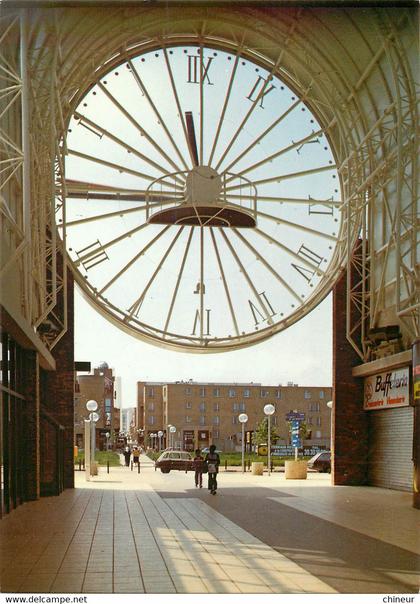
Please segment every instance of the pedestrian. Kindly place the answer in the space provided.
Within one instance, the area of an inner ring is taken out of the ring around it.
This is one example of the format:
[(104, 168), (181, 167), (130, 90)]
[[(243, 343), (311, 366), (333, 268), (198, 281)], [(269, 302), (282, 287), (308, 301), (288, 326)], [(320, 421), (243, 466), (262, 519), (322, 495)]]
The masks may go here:
[(216, 447), (214, 444), (209, 447), (209, 452), (206, 456), (205, 461), (207, 465), (208, 473), (208, 489), (212, 495), (215, 495), (217, 490), (217, 476), (220, 463), (220, 457), (216, 451)]
[(139, 460), (140, 452), (138, 448), (136, 447), (134, 447), (133, 452), (133, 463), (134, 465), (139, 464)]
[(204, 460), (203, 456), (201, 454), (200, 449), (196, 449), (195, 452), (194, 462), (195, 474), (195, 486), (201, 488), (202, 488), (202, 479)]
[(130, 463), (131, 453), (129, 446), (125, 447), (124, 453), (123, 453), (125, 461), (125, 466), (128, 467), (129, 467)]

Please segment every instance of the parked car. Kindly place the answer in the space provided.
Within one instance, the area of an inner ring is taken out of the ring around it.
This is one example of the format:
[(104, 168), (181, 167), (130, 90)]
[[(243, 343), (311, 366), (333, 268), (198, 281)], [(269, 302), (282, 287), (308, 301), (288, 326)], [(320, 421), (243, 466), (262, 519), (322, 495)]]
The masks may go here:
[(316, 470), (319, 472), (331, 472), (331, 455), (330, 451), (321, 451), (314, 455), (307, 463), (307, 468)]
[[(210, 452), (209, 447), (204, 447), (206, 448), (201, 449), (201, 453), (205, 455)], [(215, 453), (219, 453), (218, 454), (222, 453), (222, 451), (216, 449)]]
[(169, 450), (162, 453), (155, 463), (155, 467), (160, 469), (162, 473), (168, 473), (172, 470), (182, 470), (186, 472), (194, 470), (194, 463), (192, 455), (189, 452), (176, 450)]

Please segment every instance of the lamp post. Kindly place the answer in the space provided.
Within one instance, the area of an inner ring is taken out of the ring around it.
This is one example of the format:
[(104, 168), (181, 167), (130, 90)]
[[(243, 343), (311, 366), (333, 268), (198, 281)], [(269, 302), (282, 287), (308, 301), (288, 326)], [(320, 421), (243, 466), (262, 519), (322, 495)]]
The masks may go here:
[(95, 458), (96, 440), (96, 422), (99, 418), (99, 415), (95, 412), (98, 408), (98, 403), (94, 400), (89, 400), (86, 404), (86, 408), (89, 412), (90, 426), (91, 431), (90, 436), (91, 449), (90, 453), (90, 457), (91, 475), (93, 475)]
[(156, 447), (156, 441), (157, 435), (156, 433), (152, 433), (151, 432), (150, 437), (152, 441), (152, 447), (154, 451)]
[(109, 442), (110, 434), (108, 431), (105, 436), (106, 436), (106, 449), (108, 452), (109, 448)]
[(271, 416), (275, 413), (275, 409), (274, 405), (270, 404), (268, 404), (264, 406), (264, 412), (268, 419), (268, 449), (267, 453), (268, 465), (268, 475), (272, 474), (271, 473)]
[(244, 432), (245, 424), (248, 420), (248, 415), (245, 413), (241, 413), (238, 417), (239, 422), (241, 423), (242, 431), (242, 440), (241, 444), (242, 452), (242, 471), (244, 474), (245, 470), (245, 466), (244, 453), (245, 443)]
[(162, 441), (163, 431), (159, 430), (157, 434), (158, 438), (158, 449), (160, 453), (162, 446)]
[(330, 452), (332, 452), (333, 434), (332, 417), (333, 401), (328, 401), (326, 404), (327, 406), (330, 410)]
[(176, 429), (176, 427), (172, 425), (169, 428), (171, 443), (171, 447), (174, 448), (174, 441)]

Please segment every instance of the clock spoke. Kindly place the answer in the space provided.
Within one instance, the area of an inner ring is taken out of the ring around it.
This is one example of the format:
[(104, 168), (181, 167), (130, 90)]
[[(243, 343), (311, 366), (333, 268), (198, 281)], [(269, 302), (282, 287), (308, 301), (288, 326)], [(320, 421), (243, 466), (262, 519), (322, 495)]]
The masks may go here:
[(302, 138), (296, 142), (292, 141), (292, 144), (282, 148), (278, 151), (253, 164), (252, 164), (236, 173), (235, 176), (232, 176), (226, 179), (226, 184), (235, 178), (243, 175), (254, 170), (291, 151), (309, 142), (318, 137), (323, 133), (322, 129), (315, 132), (311, 132), (308, 136)]
[[(72, 149), (68, 149), (68, 154), (97, 164), (117, 170), (120, 173), (124, 173), (132, 175), (143, 179), (151, 182), (156, 180), (155, 176), (135, 170), (121, 164), (117, 164), (100, 158), (92, 155), (88, 154)], [(170, 186), (182, 190), (184, 186), (174, 183)]]
[(173, 309), (175, 304), (183, 274), (191, 243), (192, 237), (194, 232), (194, 228), (190, 226), (190, 230), (185, 248), (179, 272), (178, 273), (176, 284), (173, 292), (170, 305), (166, 319), (165, 326), (163, 331), (167, 332), (172, 317)]
[[(254, 181), (250, 180), (249, 183), (254, 186), (271, 183), (279, 182), (283, 180), (298, 178), (335, 169), (337, 167), (334, 165), (327, 165), (296, 172), (273, 176), (265, 179), (256, 180)], [(243, 186), (240, 182), (239, 184), (228, 187), (224, 190), (229, 191), (234, 190), (242, 187)]]
[(237, 321), (236, 316), (233, 305), (229, 288), (226, 278), (224, 269), (219, 251), (214, 233), (213, 227), (210, 227), (210, 232), (219, 270), (222, 280), (230, 312), (236, 335), (239, 336), (240, 334)]
[(129, 314), (129, 319), (134, 315), (138, 316), (140, 310), (146, 295), (165, 262), (167, 258), (184, 229), (186, 227), (180, 227), (177, 231), (158, 264), (156, 268), (144, 289), (141, 294), (128, 310)]
[(303, 102), (303, 99), (299, 99), (291, 105), (275, 120), (256, 138), (238, 155), (230, 162), (228, 166), (224, 168), (225, 172), (231, 171), (234, 166), (245, 156), (251, 151), (271, 132), (294, 110), (297, 106)]
[(319, 276), (325, 276), (325, 272), (320, 269), (319, 266), (314, 264), (310, 262), (304, 257), (293, 251), (292, 249), (258, 228), (255, 228), (253, 231), (261, 236), (271, 243), (277, 246), (286, 252), (290, 256), (296, 260), (304, 264), (306, 268)]
[[(124, 216), (130, 214), (138, 212), (150, 210), (150, 203), (146, 203), (133, 208), (126, 209), (124, 210), (120, 210), (104, 214), (95, 215), (80, 219), (67, 221), (65, 224), (66, 228), (88, 223), (107, 219), (111, 218)], [(171, 205), (175, 202), (172, 200), (164, 202), (159, 202), (159, 207), (163, 205)], [(61, 224), (57, 227), (62, 227), (65, 225)], [(117, 196), (116, 200), (120, 199)]]
[(276, 278), (291, 295), (302, 305), (302, 300), (298, 293), (290, 286), (288, 282), (284, 280), (281, 276), (262, 255), (250, 242), (249, 240), (245, 238), (239, 230), (235, 228), (231, 229), (243, 243), (254, 253), (257, 258)]
[(136, 129), (140, 134), (140, 136), (144, 137), (160, 154), (172, 167), (176, 172), (180, 172), (181, 170), (179, 166), (173, 160), (156, 141), (136, 119), (125, 109), (106, 87), (100, 81), (98, 84), (99, 87), (114, 105), (130, 122)]
[[(162, 127), (166, 134), (172, 146), (180, 160), (182, 164), (184, 169), (187, 170), (188, 166), (183, 155), (175, 141), (166, 123), (161, 114), (158, 110), (141, 78), (139, 73), (130, 59), (127, 64), (130, 66), (130, 70), (142, 94), (144, 94), (152, 110), (157, 118), (159, 123)], [(165, 48), (164, 51), (165, 59), (167, 59), (166, 55)]]
[(237, 54), (235, 60), (231, 73), (229, 82), (225, 97), (224, 103), (221, 114), (218, 121), (218, 124), (211, 151), (208, 163), (211, 167), (216, 148), (219, 140), (220, 134), (227, 110), (231, 96), (233, 86), (238, 67), (241, 54), (241, 48), (238, 48)]
[(112, 285), (142, 256), (167, 232), (171, 225), (167, 225), (150, 241), (136, 254), (131, 258), (129, 262), (125, 264), (123, 268), (119, 271), (102, 287), (98, 293), (101, 295)]
[(297, 223), (292, 221), (288, 221), (279, 217), (256, 210), (257, 217), (258, 216), (274, 222), (280, 224), (302, 231), (327, 239), (334, 242), (338, 240), (338, 237), (306, 226), (300, 223)]
[(269, 74), (259, 92), (256, 96), (254, 100), (250, 99), (252, 98), (252, 92), (249, 98), (252, 103), (250, 108), (243, 119), (226, 146), (225, 149), (216, 166), (217, 171), (233, 146), (238, 137), (242, 131), (245, 125), (255, 110), (258, 104), (268, 91), (266, 90), (271, 83), (274, 74), (278, 68), (280, 57), (272, 67)]
[(263, 298), (257, 290), (253, 282), (244, 266), (239, 257), (234, 247), (229, 239), (225, 233), (223, 228), (221, 228), (220, 232), (228, 247), (233, 257), (254, 295), (259, 304), (263, 311), (266, 320), (269, 325), (273, 324), (272, 317), (263, 299)]
[(186, 144), (190, 154), (190, 158), (193, 166), (194, 164), (194, 157), (190, 148), (187, 128), (178, 94), (176, 85), (173, 73), (168, 54), (166, 47), (164, 47), (163, 50), (166, 65), (171, 84), (172, 91), (177, 108), (179, 117), (184, 135)]
[[(132, 146), (128, 144), (123, 140), (112, 133), (92, 120), (83, 115), (79, 112), (75, 112), (75, 118), (80, 120), (79, 123), (84, 123), (93, 128), (94, 128), (104, 136), (118, 145), (124, 148), (131, 153), (151, 166), (161, 174), (170, 175), (171, 172)], [(175, 181), (182, 184), (184, 181), (177, 176), (173, 176)], [(152, 177), (153, 181), (156, 177)]]

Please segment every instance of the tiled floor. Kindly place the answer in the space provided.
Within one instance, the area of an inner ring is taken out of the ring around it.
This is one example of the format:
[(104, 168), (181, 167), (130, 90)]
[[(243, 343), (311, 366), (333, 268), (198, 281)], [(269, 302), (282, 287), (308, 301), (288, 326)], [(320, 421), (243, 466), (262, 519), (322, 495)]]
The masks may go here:
[[(1, 592), (109, 593), (338, 593), (335, 584), (325, 580), (255, 536), (258, 532), (250, 526), (245, 529), (222, 513), (223, 490), (217, 498), (209, 497), (204, 490), (191, 491), (192, 476), (174, 472), (167, 476), (157, 473), (146, 462), (140, 475), (125, 468), (112, 469), (110, 474), (101, 474), (91, 482), (86, 482), (82, 473), (77, 473), (78, 488), (66, 491), (59, 497), (46, 498), (23, 505), (0, 522), (2, 561)], [(372, 489), (369, 496), (363, 489), (346, 490), (330, 487), (326, 477), (315, 477), (307, 481), (285, 481), (284, 476), (254, 477), (226, 473), (219, 480), (238, 494), (244, 487), (252, 494), (264, 487), (271, 496), (263, 497), (272, 508), (278, 509), (277, 502), (323, 519), (381, 539), (400, 547), (403, 540), (407, 550), (416, 551), (419, 541), (416, 529), (419, 512), (408, 506), (408, 499), (395, 495), (382, 500), (383, 521), (373, 522), (370, 516), (379, 516), (376, 506), (381, 502), (381, 489)], [(419, 575), (415, 569), (407, 583), (415, 585)], [(263, 514), (255, 522), (265, 523)], [(272, 496), (281, 487), (278, 498)]]

